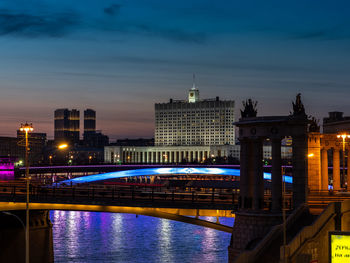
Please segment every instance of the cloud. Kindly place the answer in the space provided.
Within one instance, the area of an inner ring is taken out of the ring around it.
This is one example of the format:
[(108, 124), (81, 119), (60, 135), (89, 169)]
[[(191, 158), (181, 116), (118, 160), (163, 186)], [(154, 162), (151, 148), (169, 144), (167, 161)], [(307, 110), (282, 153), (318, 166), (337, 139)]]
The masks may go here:
[[(116, 21), (107, 21), (110, 23), (104, 28), (99, 29), (109, 30), (125, 34), (133, 34), (142, 35), (150, 37), (154, 37), (181, 42), (203, 43), (206, 39), (206, 34), (199, 32), (191, 32), (184, 30), (181, 28), (167, 28), (164, 24), (160, 26), (140, 21), (127, 21), (120, 20)], [(109, 16), (117, 16), (120, 12), (122, 5), (118, 4), (113, 4), (103, 9), (104, 13)]]
[(324, 31), (316, 31), (312, 32), (302, 33), (294, 36), (295, 39), (322, 39), (326, 38), (328, 34)]
[(306, 31), (298, 33), (292, 33), (292, 38), (294, 39), (311, 40), (315, 39), (316, 40), (341, 40), (348, 39), (350, 38), (350, 34), (347, 26), (343, 25), (337, 25), (332, 27), (328, 28), (319, 29)]
[[(191, 32), (180, 27), (169, 27), (165, 25), (155, 25), (139, 21), (123, 21), (97, 20), (91, 16), (80, 17), (78, 13), (72, 11), (56, 13), (31, 13), (14, 11), (6, 9), (0, 9), (0, 36), (10, 35), (13, 36), (30, 38), (43, 37), (63, 37), (70, 33), (72, 30), (94, 25), (95, 29), (103, 31), (111, 31), (118, 32), (122, 34), (131, 34), (157, 38), (161, 38), (177, 42), (202, 43), (206, 42), (206, 34), (201, 32)], [(104, 13), (109, 16), (118, 16), (122, 5), (114, 4), (103, 9)], [(86, 19), (90, 23), (83, 23)], [(84, 21), (81, 20), (83, 17)]]
[(104, 8), (104, 10), (103, 10), (106, 15), (113, 16), (118, 15), (120, 11), (121, 7), (121, 5), (119, 4), (114, 4), (108, 7)]
[(67, 34), (72, 27), (78, 24), (78, 18), (76, 14), (72, 13), (51, 14), (43, 15), (38, 15), (19, 13), (13, 13), (7, 10), (0, 10), (0, 35), (13, 35), (23, 37), (61, 37)]

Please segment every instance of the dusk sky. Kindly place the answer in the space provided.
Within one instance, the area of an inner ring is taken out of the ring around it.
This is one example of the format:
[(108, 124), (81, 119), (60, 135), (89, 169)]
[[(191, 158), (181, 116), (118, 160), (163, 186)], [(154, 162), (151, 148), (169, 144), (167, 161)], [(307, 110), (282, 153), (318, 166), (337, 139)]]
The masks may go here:
[(49, 138), (53, 138), (53, 113), (56, 108), (75, 108), (81, 111), (89, 107), (97, 111), (97, 127), (113, 139), (119, 138), (152, 137), (154, 125), (154, 103), (186, 98), (188, 89), (192, 88), (192, 74), (196, 73), (196, 82), (202, 98), (219, 97), (236, 101), (236, 119), (243, 99), (252, 98), (258, 101), (258, 115), (287, 115), (292, 109), (291, 103), (297, 93), (301, 92), (307, 113), (321, 119), (330, 111), (339, 110), (350, 116), (349, 96), (350, 78), (350, 1), (297, 0), (289, 1), (207, 1), (203, 0), (189, 1), (140, 0), (136, 1), (82, 0), (1, 0), (0, 5), (0, 104), (1, 136), (14, 136), (21, 122), (32, 121), (36, 132), (46, 132)]

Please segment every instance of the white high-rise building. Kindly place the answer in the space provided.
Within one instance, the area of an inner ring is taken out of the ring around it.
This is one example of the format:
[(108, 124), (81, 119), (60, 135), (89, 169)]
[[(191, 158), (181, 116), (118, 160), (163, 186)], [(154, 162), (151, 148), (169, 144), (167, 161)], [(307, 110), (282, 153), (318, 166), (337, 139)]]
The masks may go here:
[(194, 85), (189, 91), (187, 101), (170, 99), (169, 103), (159, 103), (155, 104), (155, 146), (185, 146), (204, 145), (208, 146), (217, 145), (235, 145), (235, 127), (233, 124), (235, 120), (234, 115), (234, 100), (220, 100), (218, 96), (214, 99), (205, 99), (201, 100), (199, 97), (199, 91)]

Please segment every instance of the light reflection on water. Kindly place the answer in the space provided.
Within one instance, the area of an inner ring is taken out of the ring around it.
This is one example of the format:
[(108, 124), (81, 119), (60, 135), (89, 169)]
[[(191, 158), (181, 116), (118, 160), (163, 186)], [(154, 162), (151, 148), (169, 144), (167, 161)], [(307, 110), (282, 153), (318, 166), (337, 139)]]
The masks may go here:
[[(230, 234), (207, 228), (170, 220), (144, 216), (137, 216), (130, 214), (124, 214), (66, 211), (51, 211), (50, 215), (53, 225), (53, 230), (55, 262), (115, 262), (126, 263), (133, 262), (137, 263), (146, 262), (176, 262), (187, 263), (197, 262), (206, 263), (227, 262), (227, 250), (230, 240)], [(233, 218), (220, 218), (220, 223), (233, 226)], [(216, 217), (202, 217), (206, 220), (216, 221)]]

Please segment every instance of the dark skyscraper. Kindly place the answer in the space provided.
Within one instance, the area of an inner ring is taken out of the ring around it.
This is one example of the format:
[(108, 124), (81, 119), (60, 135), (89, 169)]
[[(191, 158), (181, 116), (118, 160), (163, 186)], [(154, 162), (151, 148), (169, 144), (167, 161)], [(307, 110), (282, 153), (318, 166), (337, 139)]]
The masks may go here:
[(109, 140), (108, 136), (104, 135), (99, 131), (96, 131), (96, 111), (91, 109), (86, 109), (84, 112), (84, 132), (83, 136), (84, 140), (84, 145), (87, 146), (92, 147), (103, 148), (103, 146), (108, 145), (109, 141)]
[(78, 110), (74, 109), (70, 110), (66, 109), (56, 109), (54, 115), (55, 120), (54, 125), (55, 132), (54, 134), (55, 140), (68, 140), (74, 143), (78, 143), (79, 142), (80, 132), (79, 125), (80, 127), (80, 113)]
[(91, 109), (86, 109), (84, 112), (84, 134), (87, 133), (95, 132), (96, 130), (96, 111), (95, 111)]

